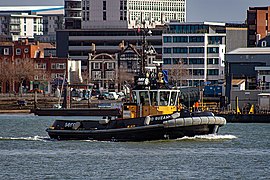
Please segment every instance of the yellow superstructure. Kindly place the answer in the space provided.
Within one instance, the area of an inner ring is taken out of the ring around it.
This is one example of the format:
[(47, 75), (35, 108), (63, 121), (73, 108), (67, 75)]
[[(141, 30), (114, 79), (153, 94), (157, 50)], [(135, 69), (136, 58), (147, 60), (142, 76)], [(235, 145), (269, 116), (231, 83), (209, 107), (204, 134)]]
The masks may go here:
[(178, 90), (173, 90), (165, 89), (163, 90), (133, 90), (132, 95), (132, 103), (128, 103), (124, 104), (123, 111), (123, 118), (129, 118), (142, 117), (149, 116), (162, 115), (171, 114), (179, 110), (181, 107), (178, 102), (178, 98), (180, 95), (180, 91)]

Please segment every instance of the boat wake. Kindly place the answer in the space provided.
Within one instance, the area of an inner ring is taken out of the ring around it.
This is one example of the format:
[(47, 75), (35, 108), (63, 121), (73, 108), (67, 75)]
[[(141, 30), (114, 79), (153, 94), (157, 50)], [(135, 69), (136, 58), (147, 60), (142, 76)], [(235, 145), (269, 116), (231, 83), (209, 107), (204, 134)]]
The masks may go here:
[(33, 137), (0, 137), (0, 141), (45, 141), (43, 142), (47, 141), (49, 141), (52, 140), (48, 137), (35, 136)]
[(190, 140), (201, 141), (218, 141), (229, 140), (236, 139), (237, 137), (233, 135), (220, 135), (214, 134), (211, 134), (207, 135), (197, 135), (193, 137), (188, 137), (186, 136), (182, 138), (178, 138), (177, 141), (186, 141)]

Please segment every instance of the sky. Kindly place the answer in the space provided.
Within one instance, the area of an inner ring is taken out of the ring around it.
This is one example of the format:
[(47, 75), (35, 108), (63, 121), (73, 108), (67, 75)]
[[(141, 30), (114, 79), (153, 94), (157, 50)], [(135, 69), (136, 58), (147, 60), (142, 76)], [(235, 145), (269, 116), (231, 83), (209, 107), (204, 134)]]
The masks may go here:
[[(246, 17), (246, 12), (249, 7), (264, 6), (270, 6), (270, 0), (187, 0), (187, 21), (192, 22), (212, 21), (213, 22), (233, 22), (240, 23), (245, 21)], [(34, 5), (63, 5), (64, 0), (47, 0), (43, 1), (39, 0), (0, 0), (0, 6), (4, 6)]]

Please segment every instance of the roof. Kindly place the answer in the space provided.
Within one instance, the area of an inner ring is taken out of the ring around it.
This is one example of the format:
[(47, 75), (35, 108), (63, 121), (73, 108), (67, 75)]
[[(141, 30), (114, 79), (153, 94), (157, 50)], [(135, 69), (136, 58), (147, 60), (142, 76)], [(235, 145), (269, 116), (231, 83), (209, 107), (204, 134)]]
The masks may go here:
[(259, 94), (257, 95), (259, 96), (270, 96), (270, 93), (261, 93)]
[(218, 26), (224, 26), (227, 24), (223, 22), (181, 22), (173, 20), (172, 19), (169, 23), (169, 24), (173, 24), (186, 25), (203, 25)]
[(32, 13), (41, 13), (45, 11), (53, 11), (60, 10), (64, 11), (64, 6), (0, 6), (0, 12), (24, 12), (28, 11)]
[(251, 54), (270, 54), (270, 47), (255, 47), (253, 48), (239, 48), (227, 53), (228, 54), (242, 54), (246, 55)]
[(245, 80), (243, 79), (233, 79), (232, 81), (232, 85), (239, 85), (245, 82)]

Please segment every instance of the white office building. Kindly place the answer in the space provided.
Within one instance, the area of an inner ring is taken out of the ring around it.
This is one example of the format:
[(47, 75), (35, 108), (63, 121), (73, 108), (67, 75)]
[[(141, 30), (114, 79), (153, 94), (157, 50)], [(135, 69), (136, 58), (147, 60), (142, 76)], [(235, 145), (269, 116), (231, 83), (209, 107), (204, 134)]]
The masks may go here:
[(18, 14), (7, 14), (3, 13), (5, 14), (0, 14), (0, 35), (2, 35), (12, 37), (12, 40), (18, 40), (18, 38), (34, 38), (35, 35), (42, 35), (43, 33), (42, 16), (34, 15), (30, 15), (26, 13)]
[(158, 25), (162, 25), (171, 20), (177, 20), (181, 22), (185, 22), (186, 18), (186, 0), (82, 0), (82, 29), (109, 28), (135, 28), (140, 27), (143, 21), (145, 21), (146, 27), (153, 28)]
[(167, 31), (163, 33), (163, 68), (168, 70), (170, 75), (171, 81), (173, 81), (179, 85), (199, 86), (205, 84), (218, 84), (219, 81), (223, 81), (224, 77), (224, 61), (226, 37), (226, 30), (225, 23), (211, 23), (207, 22), (199, 23), (169, 23)]
[(62, 6), (4, 6), (0, 8), (0, 23), (1, 27), (0, 30), (0, 34), (4, 36), (10, 37), (14, 40), (17, 40), (19, 38), (32, 38), (37, 37), (37, 40), (44, 42), (51, 42), (55, 41), (56, 37), (56, 30), (63, 29), (64, 21), (63, 23), (64, 7)]

